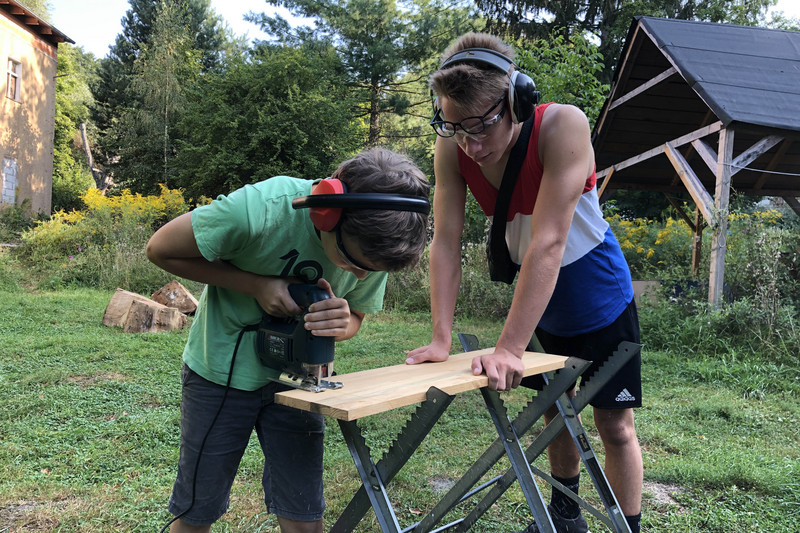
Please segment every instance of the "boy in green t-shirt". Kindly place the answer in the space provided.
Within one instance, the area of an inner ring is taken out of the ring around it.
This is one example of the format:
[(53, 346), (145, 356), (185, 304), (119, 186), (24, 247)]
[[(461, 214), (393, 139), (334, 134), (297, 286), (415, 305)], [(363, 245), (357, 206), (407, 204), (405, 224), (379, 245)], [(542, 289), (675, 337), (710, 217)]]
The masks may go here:
[[(275, 316), (294, 316), (302, 312), (287, 290), (290, 283), (315, 283), (331, 297), (311, 304), (305, 316), (305, 327), (315, 335), (333, 337), (340, 342), (356, 335), (366, 314), (381, 310), (387, 273), (416, 265), (426, 247), (429, 185), (421, 171), (406, 157), (384, 149), (370, 149), (341, 164), (330, 179), (320, 182), (280, 176), (244, 187), (169, 222), (155, 233), (146, 247), (149, 260), (172, 274), (208, 284), (201, 296), (183, 356), (180, 461), (169, 509), (175, 516), (170, 532), (205, 531), (227, 511), (230, 488), (254, 427), (265, 456), (263, 479), (267, 509), (276, 515), (283, 533), (321, 532), (324, 501), (322, 494), (322, 453), (324, 424), (321, 416), (274, 404), (274, 393), (288, 388), (270, 380), (280, 372), (262, 365), (256, 351), (255, 332), (242, 331), (259, 322), (265, 312)], [(346, 194), (332, 198), (357, 198), (356, 204), (340, 208), (294, 208), (291, 201), (303, 197), (312, 198), (321, 191), (339, 194), (338, 184), (344, 184)], [(356, 194), (379, 193), (368, 203)], [(380, 198), (391, 198), (394, 203), (384, 205)], [(240, 334), (242, 340), (233, 356)]]

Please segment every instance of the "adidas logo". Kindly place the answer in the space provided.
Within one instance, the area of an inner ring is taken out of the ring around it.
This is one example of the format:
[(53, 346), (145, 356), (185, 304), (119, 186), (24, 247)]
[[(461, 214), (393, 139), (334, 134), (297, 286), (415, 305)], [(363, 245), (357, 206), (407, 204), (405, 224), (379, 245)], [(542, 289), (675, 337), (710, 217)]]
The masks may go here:
[(625, 387), (619, 394), (616, 398), (617, 403), (618, 402), (626, 402), (635, 401), (636, 399), (635, 397), (631, 395), (629, 391)]

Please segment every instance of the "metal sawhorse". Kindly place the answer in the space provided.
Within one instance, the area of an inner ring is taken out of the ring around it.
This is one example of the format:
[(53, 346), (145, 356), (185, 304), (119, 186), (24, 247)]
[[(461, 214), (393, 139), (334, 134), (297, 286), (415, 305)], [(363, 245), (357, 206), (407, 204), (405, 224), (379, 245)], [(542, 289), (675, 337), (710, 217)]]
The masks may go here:
[[(577, 415), (588, 403), (596, 391), (639, 351), (641, 345), (623, 342), (611, 358), (600, 367), (589, 383), (570, 400), (566, 393), (590, 363), (571, 356), (557, 372), (542, 373), (546, 385), (511, 421), (499, 393), (484, 386), (480, 391), (499, 436), (427, 514), (416, 523), (401, 529), (386, 488), (421, 444), (455, 397), (434, 387), (428, 389), (422, 402), (381, 459), (376, 464), (356, 420), (337, 420), (362, 482), (361, 486), (331, 529), (332, 533), (352, 532), (371, 506), (383, 533), (456, 531), (461, 532), (469, 531), (477, 521), (517, 479), (532, 514), (543, 533), (556, 533), (534, 473), (564, 492), (616, 533), (631, 533)], [(603, 513), (531, 464), (564, 428), (570, 432), (605, 510)], [(526, 450), (519, 440), (552, 405), (558, 406), (559, 415), (541, 432)], [(484, 496), (465, 517), (437, 526), (452, 509), (484, 491)], [(513, 466), (503, 474), (477, 486), (478, 482), (505, 454)], [(477, 339), (468, 335), (458, 335), (466, 351), (477, 349)]]

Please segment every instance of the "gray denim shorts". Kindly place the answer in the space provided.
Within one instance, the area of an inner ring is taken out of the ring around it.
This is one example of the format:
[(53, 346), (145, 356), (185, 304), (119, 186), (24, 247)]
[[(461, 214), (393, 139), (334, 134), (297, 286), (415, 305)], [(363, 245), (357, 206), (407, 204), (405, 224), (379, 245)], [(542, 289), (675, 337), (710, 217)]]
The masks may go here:
[[(214, 523), (227, 511), (231, 487), (251, 434), (255, 428), (265, 459), (262, 482), (267, 510), (280, 517), (300, 521), (314, 521), (322, 519), (325, 506), (322, 485), (324, 423), (323, 416), (275, 404), (274, 394), (288, 388), (273, 382), (255, 391), (246, 391), (230, 388), (226, 394), (225, 387), (206, 380), (184, 365), (182, 373), (181, 433), (180, 456), (177, 475), (168, 510), (189, 525), (208, 525)], [(224, 405), (212, 427), (212, 423), (224, 398)], [(202, 453), (198, 462), (198, 452), (202, 446)]]

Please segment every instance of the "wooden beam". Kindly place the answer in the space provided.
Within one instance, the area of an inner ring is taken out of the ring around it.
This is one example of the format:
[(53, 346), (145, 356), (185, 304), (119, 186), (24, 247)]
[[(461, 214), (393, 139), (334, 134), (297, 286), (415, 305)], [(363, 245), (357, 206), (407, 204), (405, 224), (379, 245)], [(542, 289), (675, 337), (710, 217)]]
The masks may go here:
[(612, 110), (636, 97), (656, 85), (657, 85), (677, 73), (677, 69), (673, 66), (641, 85), (617, 99), (610, 105), (609, 110)]
[(714, 308), (719, 308), (721, 301), (724, 282), (724, 270), (727, 245), (728, 216), (731, 179), (731, 165), (734, 140), (734, 130), (730, 126), (720, 131), (715, 192), (715, 206), (716, 224), (714, 228), (710, 259), (709, 289), (708, 300), (710, 305)]
[(791, 146), (793, 141), (787, 138), (783, 142), (774, 155), (767, 164), (764, 170), (765, 170), (754, 185), (753, 189), (761, 189), (769, 177), (771, 172), (777, 165)]
[(668, 157), (684, 185), (707, 221), (710, 226), (716, 225), (714, 213), (714, 202), (688, 163), (680, 152), (670, 143), (666, 143), (663, 148), (664, 152)]
[(698, 140), (692, 141), (692, 145), (711, 171), (716, 175), (717, 168), (717, 155), (713, 148), (712, 148), (701, 139), (696, 139)]
[[(716, 118), (709, 108), (705, 114), (703, 119), (698, 126), (701, 127), (708, 125), (712, 119)], [(683, 150), (683, 154), (687, 161), (691, 162), (692, 156), (695, 154), (692, 150), (692, 146), (688, 146)], [(680, 178), (676, 173), (673, 177), (672, 182), (673, 185), (680, 182)], [(695, 142), (693, 140), (692, 144)]]
[[(612, 169), (619, 171), (661, 154), (665, 152), (665, 145), (661, 145), (647, 151), (606, 168), (597, 173), (598, 179), (602, 178), (609, 174)], [(667, 143), (676, 148), (684, 145), (690, 143), (695, 140), (717, 132), (721, 130), (723, 126), (721, 120), (672, 140)]]
[(679, 204), (676, 198), (669, 194), (664, 193), (664, 195), (668, 201), (676, 210), (678, 214), (688, 225), (692, 231), (696, 231), (695, 222), (690, 219), (687, 214), (683, 211), (683, 207)]
[(610, 172), (606, 175), (598, 192), (598, 199), (602, 198), (603, 194), (605, 191), (613, 175), (614, 171), (613, 167)]
[(759, 157), (773, 147), (784, 140), (783, 137), (776, 135), (772, 135), (763, 138), (754, 144), (749, 148), (740, 154), (737, 158), (732, 161), (731, 166), (732, 166), (731, 173), (733, 175), (744, 169), (750, 163)]
[(792, 210), (800, 217), (800, 202), (797, 197), (791, 196), (784, 196), (783, 199)]

